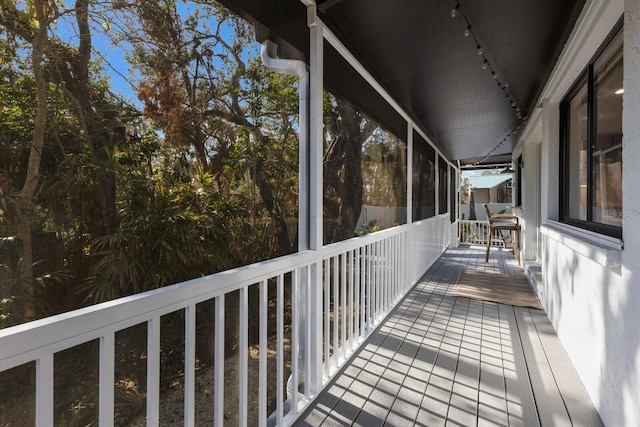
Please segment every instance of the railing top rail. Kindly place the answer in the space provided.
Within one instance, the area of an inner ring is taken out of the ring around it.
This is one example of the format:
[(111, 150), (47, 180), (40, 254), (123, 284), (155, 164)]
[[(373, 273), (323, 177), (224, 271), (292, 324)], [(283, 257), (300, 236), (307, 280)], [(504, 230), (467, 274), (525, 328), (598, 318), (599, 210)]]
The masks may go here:
[(0, 348), (0, 371), (34, 360), (43, 355), (62, 350), (109, 334), (183, 308), (193, 304), (213, 298), (310, 264), (318, 258), (312, 250), (298, 253), (249, 265), (122, 298), (0, 330), (0, 340), (3, 344)]
[(325, 258), (337, 255), (356, 248), (365, 246), (372, 243), (386, 239), (393, 236), (402, 234), (410, 228), (412, 224), (403, 224), (397, 226), (356, 237), (327, 245), (322, 248), (322, 256)]
[(374, 233), (325, 246), (319, 251), (305, 251), (249, 265), (118, 299), (0, 330), (0, 371), (5, 370), (36, 359), (107, 335), (147, 321), (152, 319), (219, 296), (314, 263), (321, 257), (326, 258), (404, 233), (421, 224), (404, 224)]

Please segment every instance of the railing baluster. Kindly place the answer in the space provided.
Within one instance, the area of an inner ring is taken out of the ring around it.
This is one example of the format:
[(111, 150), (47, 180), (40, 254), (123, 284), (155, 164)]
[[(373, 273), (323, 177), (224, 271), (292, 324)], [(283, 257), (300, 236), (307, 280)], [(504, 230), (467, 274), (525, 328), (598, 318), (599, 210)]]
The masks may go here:
[(311, 328), (311, 306), (312, 308), (311, 299), (311, 269), (309, 266), (302, 268), (305, 276), (304, 284), (305, 288), (305, 318), (306, 320), (304, 325), (306, 329), (304, 333), (305, 340), (304, 351), (305, 351), (304, 358), (305, 363), (304, 370), (305, 379), (304, 384), (305, 397), (310, 400), (311, 394), (311, 345), (312, 341), (311, 336), (312, 335)]
[(114, 367), (115, 355), (115, 337), (113, 331), (100, 338), (100, 358), (99, 362), (100, 366), (99, 375), (99, 425), (105, 425), (110, 426), (114, 424), (114, 393), (115, 371)]
[(347, 312), (346, 301), (346, 280), (347, 276), (346, 271), (346, 258), (347, 254), (343, 253), (341, 256), (341, 278), (340, 282), (341, 293), (340, 297), (341, 315), (341, 321), (340, 346), (341, 350), (340, 353), (343, 358), (346, 358), (346, 316)]
[(333, 292), (333, 348), (332, 367), (337, 367), (339, 355), (338, 348), (339, 326), (338, 328), (339, 310), (339, 299), (338, 301), (339, 293), (338, 289), (339, 281), (338, 271), (339, 261), (339, 257), (338, 255), (332, 258), (333, 263), (332, 278), (331, 277)]
[(278, 426), (283, 426), (283, 403), (282, 398), (283, 394), (284, 370), (284, 351), (283, 347), (284, 333), (284, 284), (283, 275), (277, 275), (277, 291), (276, 308), (277, 312), (276, 351), (276, 364), (277, 362), (276, 372), (277, 376), (276, 381), (276, 422)]
[(217, 427), (222, 427), (224, 422), (224, 352), (225, 341), (224, 336), (225, 300), (225, 296), (221, 295), (215, 299), (215, 334), (214, 341), (215, 345), (214, 352), (214, 425)]
[(239, 307), (239, 319), (240, 323), (239, 328), (239, 372), (238, 407), (239, 427), (246, 427), (248, 410), (247, 406), (248, 396), (248, 308), (248, 287), (239, 288), (239, 298), (240, 302)]
[(380, 293), (379, 310), (378, 317), (383, 313), (386, 308), (386, 280), (385, 273), (386, 269), (385, 248), (385, 240), (381, 240), (378, 244), (379, 244), (379, 277), (380, 283), (379, 285)]
[(298, 271), (296, 268), (292, 273), (291, 293), (292, 297), (292, 317), (291, 362), (292, 367), (290, 391), (291, 393), (291, 410), (293, 414), (298, 412), (298, 379), (299, 335), (299, 316), (298, 295)]
[(366, 264), (367, 266), (366, 251), (366, 247), (360, 247), (360, 276), (360, 308), (359, 306), (360, 321), (358, 327), (359, 331), (358, 336), (361, 337), (365, 335), (366, 331), (366, 307), (367, 307), (365, 298), (367, 297), (366, 286), (368, 282)]
[(395, 241), (395, 247), (394, 251), (395, 255), (394, 263), (395, 279), (397, 284), (396, 288), (397, 296), (396, 301), (403, 293), (403, 284), (401, 270), (401, 238), (402, 234), (396, 236)]
[(387, 275), (389, 291), (389, 294), (387, 310), (388, 312), (395, 300), (395, 296), (396, 294), (395, 290), (396, 282), (393, 277), (394, 271), (394, 261), (395, 253), (393, 250), (394, 238), (392, 235), (387, 241)]
[(394, 261), (394, 267), (396, 286), (396, 295), (397, 293), (396, 302), (403, 293), (402, 291), (403, 287), (403, 283), (401, 277), (401, 252), (400, 254), (401, 246), (400, 244), (402, 235), (397, 235), (395, 239), (395, 245), (394, 252), (395, 256)]
[(348, 280), (348, 296), (349, 300), (348, 307), (348, 350), (351, 351), (353, 347), (354, 337), (354, 273), (355, 275), (354, 269), (355, 265), (354, 261), (356, 257), (355, 256), (355, 249), (348, 252), (349, 279)]
[(374, 273), (375, 287), (375, 308), (373, 320), (373, 325), (375, 325), (380, 312), (381, 301), (380, 282), (380, 242), (376, 241), (374, 244), (374, 267), (375, 275)]
[(325, 349), (324, 368), (324, 374), (327, 379), (330, 375), (330, 298), (330, 259), (328, 258), (324, 260), (324, 345)]
[(368, 335), (370, 331), (371, 323), (373, 315), (373, 307), (374, 299), (372, 293), (374, 288), (374, 284), (373, 257), (373, 244), (369, 244), (367, 247), (367, 275), (366, 284), (367, 290), (366, 317), (366, 334)]
[(380, 314), (380, 308), (382, 304), (381, 279), (380, 281), (381, 272), (380, 270), (381, 264), (380, 260), (381, 254), (380, 248), (381, 242), (378, 240), (375, 244), (375, 251), (376, 255), (374, 259), (375, 264), (376, 278), (376, 306), (375, 316), (373, 318), (373, 322), (374, 326), (377, 323), (378, 317)]
[(391, 299), (391, 286), (390, 279), (391, 259), (391, 255), (389, 250), (389, 246), (390, 240), (388, 238), (383, 240), (384, 258), (383, 256), (384, 268), (383, 266), (384, 280), (383, 285), (385, 290), (384, 293), (384, 312), (387, 312), (389, 310)]
[(184, 426), (195, 426), (195, 373), (196, 329), (196, 307), (194, 303), (185, 308), (185, 356), (184, 411)]
[[(410, 240), (409, 233), (405, 231), (402, 235), (401, 240), (401, 260), (409, 260), (409, 265), (412, 265), (411, 251), (409, 250)], [(413, 279), (413, 275), (407, 263), (402, 263), (402, 271), (403, 291), (409, 288), (410, 284)]]
[(361, 316), (360, 313), (360, 291), (362, 280), (361, 268), (362, 262), (362, 248), (358, 247), (355, 251), (355, 256), (354, 260), (355, 268), (354, 291), (355, 289), (354, 299), (355, 305), (354, 320), (353, 335), (354, 339), (352, 342), (352, 348), (356, 348), (355, 347), (359, 341), (360, 333)]
[(53, 426), (54, 410), (54, 356), (51, 354), (41, 358), (36, 361), (36, 427), (46, 427)]
[(259, 409), (259, 427), (266, 427), (267, 409), (267, 340), (268, 296), (268, 281), (265, 279), (260, 282), (260, 286), (259, 339), (259, 401), (258, 405)]
[(393, 236), (391, 242), (391, 247), (390, 251), (391, 253), (391, 264), (392, 266), (390, 274), (392, 279), (393, 285), (393, 294), (392, 303), (395, 304), (400, 294), (399, 290), (398, 269), (399, 266), (397, 262), (397, 248), (398, 236)]
[(397, 289), (398, 283), (396, 275), (396, 246), (396, 236), (391, 236), (389, 244), (389, 253), (390, 261), (389, 263), (390, 267), (389, 276), (391, 283), (391, 289), (390, 308), (395, 304), (398, 293)]
[(147, 321), (147, 336), (148, 340), (147, 349), (147, 426), (159, 426), (160, 378), (160, 317), (157, 316)]

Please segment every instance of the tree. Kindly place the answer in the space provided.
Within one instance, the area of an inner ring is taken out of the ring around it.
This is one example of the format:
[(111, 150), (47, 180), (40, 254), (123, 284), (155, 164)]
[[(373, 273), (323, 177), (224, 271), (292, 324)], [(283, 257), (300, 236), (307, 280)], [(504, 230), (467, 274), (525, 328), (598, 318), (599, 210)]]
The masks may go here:
[(386, 207), (406, 207), (406, 171), (405, 144), (349, 102), (325, 91), (324, 102), (325, 147), (323, 160), (324, 174), (324, 204), (325, 226), (329, 228), (325, 242), (329, 243), (354, 237), (356, 225), (362, 210), (363, 203)]
[[(39, 0), (34, 0), (33, 10), (24, 12), (27, 17), (35, 22), (35, 28), (31, 35), (31, 68), (33, 73), (36, 89), (36, 107), (31, 146), (29, 150), (28, 164), (24, 180), (20, 190), (16, 193), (6, 195), (7, 218), (10, 224), (10, 228), (15, 227), (16, 235), (20, 242), (20, 250), (18, 267), (23, 289), (20, 293), (22, 297), (22, 318), (29, 319), (33, 317), (32, 297), (33, 269), (33, 248), (31, 228), (31, 219), (34, 209), (34, 200), (40, 179), (40, 167), (42, 152), (45, 140), (45, 130), (47, 118), (47, 83), (45, 79), (44, 58), (48, 27), (53, 17), (50, 5), (47, 1)], [(3, 3), (0, 12), (0, 18), (4, 18), (6, 14), (5, 6), (11, 6)]]
[(325, 217), (336, 221), (326, 243), (329, 243), (354, 237), (354, 230), (362, 208), (363, 198), (362, 163), (362, 145), (376, 129), (376, 125), (349, 103), (325, 91), (324, 102), (325, 147), (323, 160), (324, 176), (324, 197)]
[(470, 182), (468, 177), (465, 177), (462, 182), (460, 189), (460, 203), (463, 204), (469, 203), (470, 193)]
[[(255, 56), (251, 27), (244, 21), (215, 4), (199, 4), (189, 13), (179, 10), (172, 1), (146, 1), (122, 6), (121, 25), (130, 28), (126, 39), (134, 46), (131, 61), (144, 78), (137, 86), (138, 97), (145, 105), (145, 114), (163, 129), (167, 143), (175, 147), (188, 147), (201, 167), (212, 175), (223, 191), (236, 192), (238, 183), (249, 195), (260, 195), (251, 201), (253, 216), (259, 218), (266, 212), (275, 225), (278, 244), (275, 255), (290, 253), (296, 247), (289, 237), (287, 221), (297, 210), (297, 135), (295, 122), (297, 115), (297, 98), (293, 77), (279, 76), (267, 71)], [(130, 16), (141, 19), (139, 23), (132, 22)], [(250, 186), (244, 179), (249, 176)]]
[[(9, 229), (15, 230), (20, 243), (21, 276), (27, 293), (25, 304), (32, 305), (34, 252), (32, 233), (34, 226), (55, 229), (60, 222), (75, 222), (75, 231), (64, 230), (62, 236), (72, 236), (73, 254), (63, 258), (70, 261), (65, 267), (75, 279), (67, 281), (66, 302), (56, 305), (57, 309), (77, 307), (77, 291), (89, 269), (85, 250), (89, 236), (104, 234), (115, 228), (115, 176), (111, 157), (114, 147), (125, 137), (118, 113), (124, 110), (110, 94), (104, 80), (100, 81), (99, 68), (91, 62), (92, 40), (90, 21), (90, 4), (88, 0), (77, 0), (72, 10), (64, 9), (49, 1), (38, 0), (19, 9), (16, 3), (5, 1), (0, 3), (0, 25), (6, 32), (7, 42), (23, 41), (18, 52), (31, 50), (32, 76), (25, 75), (27, 80), (33, 78), (36, 101), (35, 121), (29, 130), (33, 135), (29, 160), (24, 170), (24, 186), (16, 192), (16, 174), (6, 186), (7, 223)], [(58, 162), (46, 166), (51, 168), (43, 181), (41, 173), (44, 152), (52, 153)], [(64, 25), (73, 29), (78, 38), (61, 38), (55, 28)], [(63, 211), (81, 214), (61, 221), (58, 216)], [(73, 191), (78, 197), (73, 198), (63, 194), (62, 188)], [(6, 143), (19, 147), (19, 138), (14, 137)], [(25, 317), (33, 317), (32, 309), (27, 307)], [(63, 111), (60, 117), (51, 116), (52, 111)]]

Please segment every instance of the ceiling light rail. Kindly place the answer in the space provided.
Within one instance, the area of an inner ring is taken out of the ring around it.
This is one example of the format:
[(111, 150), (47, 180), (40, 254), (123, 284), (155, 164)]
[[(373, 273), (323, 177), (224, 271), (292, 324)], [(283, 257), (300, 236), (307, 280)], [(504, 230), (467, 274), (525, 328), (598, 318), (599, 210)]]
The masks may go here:
[(489, 71), (495, 80), (497, 84), (504, 93), (512, 108), (515, 112), (518, 120), (524, 120), (524, 116), (514, 100), (507, 90), (509, 86), (508, 82), (501, 81), (495, 69), (485, 55), (485, 51), (477, 38), (470, 21), (467, 15), (461, 8), (460, 2), (458, 0), (452, 9), (450, 15), (452, 18), (456, 18), (459, 14), (465, 20), (466, 26), (464, 32), (464, 36), (467, 37), (471, 36), (475, 42), (478, 55), (482, 57), (482, 68)]
[(511, 136), (515, 136), (517, 132), (521, 129), (522, 125), (519, 121), (510, 132), (504, 137), (500, 141), (497, 145), (493, 147), (491, 151), (490, 151), (484, 156), (479, 160), (471, 164), (474, 166), (478, 166), (484, 162), (500, 148), (504, 143), (508, 141)]
[(466, 26), (464, 32), (465, 37), (471, 36), (476, 44), (476, 48), (478, 55), (482, 57), (482, 69), (488, 70), (504, 94), (511, 107), (515, 112), (518, 122), (510, 132), (495, 146), (484, 156), (472, 165), (477, 166), (485, 161), (492, 155), (506, 142), (520, 130), (527, 118), (508, 91), (509, 86), (508, 82), (504, 82), (499, 78), (498, 74), (486, 56), (483, 48), (474, 32), (470, 21), (467, 15), (461, 8), (460, 2), (457, 0), (455, 5), (450, 14), (451, 18), (456, 18), (459, 14), (465, 20)]

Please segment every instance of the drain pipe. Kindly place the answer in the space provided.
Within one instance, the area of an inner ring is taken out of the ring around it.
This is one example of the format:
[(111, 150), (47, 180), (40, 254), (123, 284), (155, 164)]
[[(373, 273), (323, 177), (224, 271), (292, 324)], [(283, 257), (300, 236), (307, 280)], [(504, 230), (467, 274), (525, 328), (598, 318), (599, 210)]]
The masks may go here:
[(299, 150), (301, 170), (304, 171), (299, 178), (299, 193), (301, 198), (299, 200), (299, 218), (303, 220), (299, 222), (298, 239), (299, 241), (298, 248), (300, 251), (309, 249), (308, 203), (306, 197), (309, 188), (308, 177), (309, 160), (308, 155), (309, 132), (308, 128), (309, 118), (309, 74), (305, 61), (276, 58), (277, 44), (269, 40), (262, 42), (261, 53), (261, 58), (264, 65), (274, 72), (282, 74), (297, 75), (299, 79)]
[[(300, 164), (299, 189), (299, 207), (298, 248), (301, 251), (309, 249), (309, 209), (308, 204), (309, 184), (308, 180), (309, 160), (309, 133), (308, 129), (309, 123), (309, 74), (305, 61), (276, 58), (277, 44), (268, 39), (262, 43), (261, 52), (261, 59), (263, 64), (272, 71), (280, 74), (297, 75), (299, 79), (299, 158)], [(293, 384), (295, 376), (291, 375), (287, 381), (287, 398), (290, 403), (294, 393), (298, 393), (299, 388), (305, 381), (304, 374), (306, 338), (305, 334), (308, 314), (305, 310), (300, 310), (299, 325), (299, 334), (300, 352), (298, 358), (297, 384)], [(298, 301), (294, 302), (297, 307), (305, 307), (308, 296), (304, 293), (305, 286), (299, 286)]]

